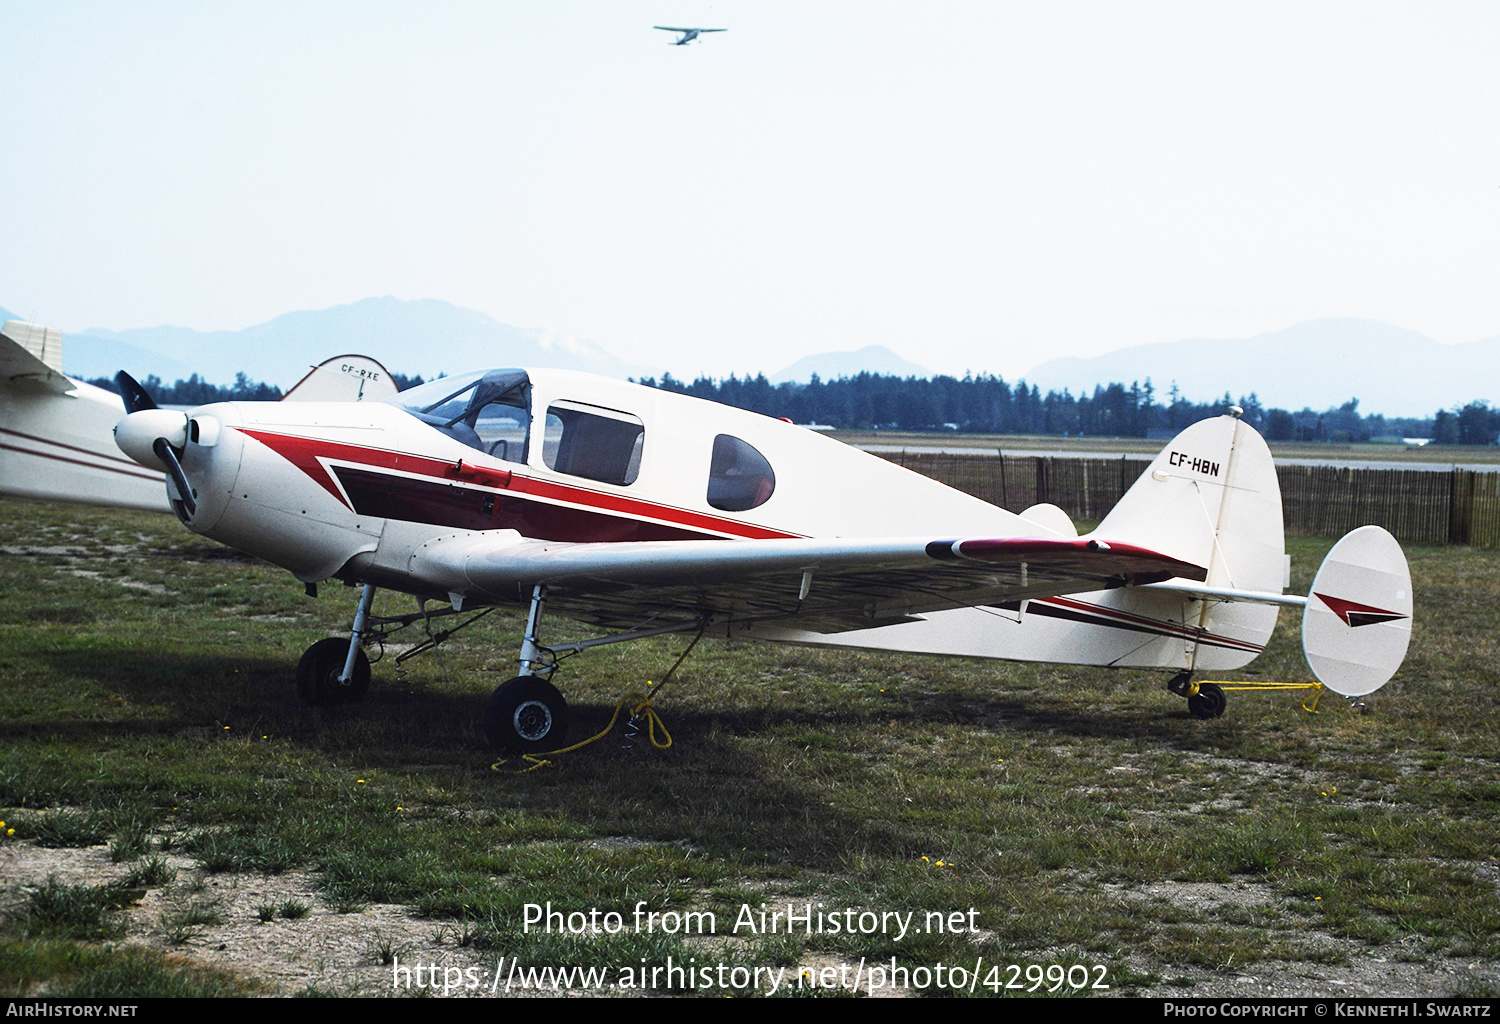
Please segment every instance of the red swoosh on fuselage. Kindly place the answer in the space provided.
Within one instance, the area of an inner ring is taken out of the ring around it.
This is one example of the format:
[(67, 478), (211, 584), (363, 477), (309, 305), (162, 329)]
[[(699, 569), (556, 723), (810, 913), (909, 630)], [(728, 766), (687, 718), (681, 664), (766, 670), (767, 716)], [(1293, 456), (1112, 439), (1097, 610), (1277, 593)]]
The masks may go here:
[(799, 535), (634, 498), (524, 476), (516, 470), (525, 468), (518, 464), (505, 464), (511, 475), (507, 485), (490, 487), (460, 481), (454, 476), (455, 462), (375, 448), (254, 429), (242, 429), (244, 433), (281, 455), (344, 505), (355, 511), (337, 481), (333, 478), (323, 460), (343, 462), (359, 467), (427, 477), (472, 492), (496, 494), (577, 506), (593, 511), (632, 519), (656, 521), (711, 537), (730, 537), (754, 539), (792, 538)]

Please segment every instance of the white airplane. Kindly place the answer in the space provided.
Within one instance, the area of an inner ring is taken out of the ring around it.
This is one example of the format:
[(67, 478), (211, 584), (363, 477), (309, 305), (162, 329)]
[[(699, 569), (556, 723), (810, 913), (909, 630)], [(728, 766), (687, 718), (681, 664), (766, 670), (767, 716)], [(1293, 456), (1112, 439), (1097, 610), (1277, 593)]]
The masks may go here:
[[(1018, 660), (1166, 670), (1194, 716), (1210, 718), (1224, 711), (1223, 689), (1195, 675), (1245, 666), (1269, 640), (1280, 605), (1303, 606), (1304, 649), (1314, 673), (1330, 690), (1352, 697), (1375, 691), (1395, 673), (1408, 649), (1412, 610), (1410, 577), (1399, 545), (1379, 527), (1362, 527), (1334, 545), (1308, 596), (1287, 595), (1279, 487), (1269, 451), (1258, 433), (1234, 415), (1198, 422), (1170, 442), (1095, 531), (1080, 538), (1062, 510), (1044, 504), (1017, 515), (791, 423), (644, 386), (559, 370), (502, 368), (443, 378), (377, 402), (217, 403), (186, 411), (161, 410), (123, 373), (127, 414), (113, 430), (120, 449), (142, 468), (163, 474), (168, 505), (188, 529), (284, 567), (311, 589), (327, 579), (362, 586), (350, 636), (314, 643), (297, 666), (298, 691), (314, 706), (360, 699), (371, 671), (362, 647), (401, 626), (508, 604), (528, 608), (516, 677), (495, 689), (485, 709), (485, 734), (498, 749), (540, 753), (564, 746), (568, 704), (551, 682), (559, 657), (601, 645), (668, 633)], [(72, 500), (98, 498), (7, 471), (5, 490)], [(564, 643), (543, 641), (544, 611), (590, 625), (595, 635)], [(414, 614), (377, 619), (370, 608), (379, 587), (417, 596)], [(6, 404), (31, 385), (25, 375), (0, 380)], [(45, 439), (56, 421), (42, 416), (27, 431)]]
[(672, 41), (669, 44), (680, 46), (699, 38), (701, 33), (726, 31), (729, 29), (719, 28), (693, 28), (658, 26), (652, 26), (656, 29), (683, 34), (677, 39)]

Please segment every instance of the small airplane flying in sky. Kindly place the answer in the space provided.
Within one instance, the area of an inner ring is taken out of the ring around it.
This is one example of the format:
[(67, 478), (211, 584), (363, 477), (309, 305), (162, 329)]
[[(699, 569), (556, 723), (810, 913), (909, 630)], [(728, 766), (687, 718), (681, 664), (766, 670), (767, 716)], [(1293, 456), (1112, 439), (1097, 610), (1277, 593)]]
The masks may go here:
[(680, 46), (699, 38), (701, 33), (712, 32), (721, 32), (729, 30), (724, 28), (694, 28), (659, 26), (652, 26), (656, 29), (683, 34), (669, 44)]
[[(313, 706), (359, 700), (371, 681), (363, 647), (402, 627), (452, 614), (471, 617), (497, 604), (526, 608), (517, 677), (496, 688), (484, 712), (487, 738), (498, 748), (535, 753), (564, 747), (568, 704), (551, 681), (562, 657), (600, 645), (671, 633), (843, 647), (1162, 670), (1198, 718), (1222, 714), (1225, 693), (1196, 673), (1239, 668), (1261, 653), (1282, 605), (1303, 606), (1303, 647), (1316, 677), (1340, 695), (1359, 696), (1383, 686), (1405, 658), (1413, 614), (1410, 578), (1399, 544), (1379, 527), (1361, 527), (1334, 545), (1306, 598), (1282, 593), (1288, 577), (1277, 476), (1265, 441), (1235, 414), (1195, 423), (1173, 439), (1092, 533), (1080, 537), (1062, 509), (1042, 504), (1017, 515), (802, 427), (707, 401), (587, 374), (545, 369), (479, 369), (394, 394), (377, 363), (332, 359), (281, 402), (226, 402), (184, 411), (161, 409), (127, 373), (117, 377), (125, 400), (67, 378), (45, 360), (45, 329), (10, 323), (0, 344), (0, 492), (172, 511), (188, 529), (283, 567), (310, 589), (330, 579), (362, 587), (350, 636), (312, 644), (296, 667), (299, 694)], [(415, 595), (416, 612), (377, 618), (371, 605), (378, 588)], [(543, 636), (547, 612), (588, 625), (590, 636), (562, 643)], [(108, 453), (107, 422), (128, 462)]]

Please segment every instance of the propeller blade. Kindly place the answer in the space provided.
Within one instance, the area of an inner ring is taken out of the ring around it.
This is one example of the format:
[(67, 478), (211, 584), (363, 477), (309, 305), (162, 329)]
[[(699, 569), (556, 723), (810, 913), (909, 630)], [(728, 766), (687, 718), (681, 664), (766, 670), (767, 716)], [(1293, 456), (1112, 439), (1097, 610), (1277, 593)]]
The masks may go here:
[(145, 410), (152, 410), (158, 407), (144, 387), (126, 372), (122, 370), (115, 376), (115, 381), (122, 397), (127, 414)]

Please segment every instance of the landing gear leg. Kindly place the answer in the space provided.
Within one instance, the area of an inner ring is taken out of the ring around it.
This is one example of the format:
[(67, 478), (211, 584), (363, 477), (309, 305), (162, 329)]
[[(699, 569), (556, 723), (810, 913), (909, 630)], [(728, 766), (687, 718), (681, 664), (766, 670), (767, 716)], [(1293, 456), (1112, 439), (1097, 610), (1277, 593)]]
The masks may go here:
[[(358, 660), (364, 657), (362, 649), (373, 599), (377, 588), (367, 583), (363, 588), (356, 610), (346, 657), (338, 681), (341, 686), (350, 686), (358, 673)], [(365, 677), (365, 689), (368, 685), (368, 662), (366, 658)], [(358, 700), (365, 693), (362, 687), (359, 694)]]
[(521, 676), (532, 676), (538, 674), (537, 668), (543, 651), (537, 640), (542, 612), (544, 608), (546, 595), (544, 587), (539, 584), (534, 587), (526, 624), (519, 658)]
[(549, 678), (556, 665), (538, 642), (539, 625), (545, 602), (545, 587), (538, 585), (534, 588), (520, 653), (520, 675), (496, 688), (485, 706), (484, 725), (487, 741), (494, 749), (515, 753), (541, 753), (557, 749), (564, 743), (568, 724), (568, 710), (566, 701), (558, 690), (539, 673), (546, 672)]
[(1191, 670), (1185, 670), (1175, 675), (1167, 684), (1169, 691), (1179, 696), (1188, 697), (1193, 691), (1192, 674)]

